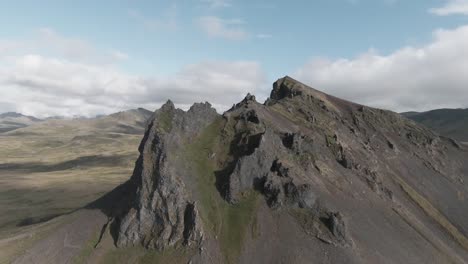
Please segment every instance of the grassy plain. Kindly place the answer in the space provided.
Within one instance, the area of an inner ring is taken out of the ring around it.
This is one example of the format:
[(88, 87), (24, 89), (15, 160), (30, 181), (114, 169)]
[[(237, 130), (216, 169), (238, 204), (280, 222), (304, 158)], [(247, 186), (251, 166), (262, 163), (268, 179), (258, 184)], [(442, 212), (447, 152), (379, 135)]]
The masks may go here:
[(0, 239), (2, 233), (52, 218), (58, 215), (69, 213), (86, 205), (112, 189), (129, 178), (134, 167), (134, 163), (138, 156), (138, 146), (144, 131), (144, 122), (137, 122), (139, 115), (132, 119), (127, 116), (123, 119), (119, 116), (108, 116), (100, 119), (84, 120), (54, 120), (44, 122), (5, 133), (0, 133)]

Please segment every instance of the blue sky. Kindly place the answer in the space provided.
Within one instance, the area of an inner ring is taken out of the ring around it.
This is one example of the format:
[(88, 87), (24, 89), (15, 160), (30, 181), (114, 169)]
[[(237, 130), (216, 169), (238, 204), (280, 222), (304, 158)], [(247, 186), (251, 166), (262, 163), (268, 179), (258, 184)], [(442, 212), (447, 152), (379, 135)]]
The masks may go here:
[[(438, 29), (450, 31), (453, 38), (465, 32), (462, 28), (468, 24), (467, 0), (427, 0), (423, 1), (381, 0), (259, 1), (227, 0), (133, 1), (50, 1), (0, 1), (0, 56), (8, 57), (0, 66), (0, 89), (12, 94), (0, 101), (0, 110), (16, 110), (38, 115), (75, 114), (91, 115), (97, 112), (109, 112), (126, 107), (145, 106), (153, 109), (170, 96), (172, 88), (187, 95), (174, 99), (182, 108), (194, 101), (206, 99), (223, 108), (239, 99), (246, 91), (255, 92), (264, 100), (272, 81), (287, 74), (299, 77), (303, 81), (320, 89), (352, 100), (397, 111), (414, 109), (423, 110), (433, 107), (467, 107), (460, 101), (453, 101), (467, 84), (462, 80), (457, 80), (453, 96), (439, 101), (429, 98), (413, 102), (406, 98), (390, 100), (373, 96), (366, 98), (352, 96), (355, 90), (358, 95), (361, 87), (343, 88), (354, 80), (347, 80), (351, 74), (343, 75), (343, 60), (348, 61), (346, 70), (365, 62), (369, 56), (391, 60), (406, 48), (419, 49), (436, 58), (446, 51), (439, 51), (432, 55), (431, 44), (448, 40), (434, 37)], [(43, 71), (46, 66), (74, 70), (84, 79), (74, 84), (76, 76), (58, 79), (50, 71), (42, 73), (36, 70), (31, 74), (31, 61)], [(323, 66), (320, 70), (329, 69), (328, 75), (342, 76), (342, 83), (337, 83), (332, 76), (329, 82), (317, 76), (317, 65)], [(66, 102), (50, 108), (47, 99), (61, 95)], [(377, 81), (386, 81), (370, 75), (369, 82), (359, 81), (356, 86), (376, 85)], [(202, 88), (197, 80), (202, 77), (217, 79), (203, 83), (211, 87)], [(432, 80), (422, 80), (420, 84), (449, 82), (454, 80)], [(401, 82), (401, 86), (413, 87), (417, 95), (420, 89), (410, 82)], [(93, 91), (103, 90), (99, 93), (91, 93), (98, 101), (90, 100), (91, 95), (76, 90)], [(107, 104), (105, 97), (118, 99), (120, 104)], [(468, 36), (464, 36), (455, 43), (449, 42), (456, 46), (464, 43)], [(115, 88), (101, 87), (112, 83), (119, 81)], [(389, 78), (403, 77), (392, 72)], [(373, 88), (374, 95), (382, 92), (378, 88)], [(413, 62), (407, 62), (395, 68), (405, 67)], [(430, 95), (437, 96), (445, 86)], [(366, 66), (376, 67), (373, 59)], [(83, 83), (92, 84), (92, 88), (82, 87)], [(464, 66), (466, 61), (463, 56), (459, 64)], [(136, 90), (138, 95), (131, 96), (131, 92)], [(443, 78), (453, 76), (448, 73)]]
[[(432, 30), (439, 27), (450, 28), (468, 22), (468, 17), (452, 16), (435, 16), (426, 11), (430, 8), (439, 5), (443, 1), (407, 1), (371, 0), (351, 1), (341, 0), (303, 1), (219, 1), (229, 6), (212, 4), (217, 1), (199, 1), (195, 0), (177, 1), (66, 1), (20, 1), (3, 3), (0, 13), (3, 36), (7, 38), (21, 38), (26, 40), (39, 28), (51, 28), (66, 36), (84, 39), (99, 47), (106, 48), (111, 47), (127, 54), (136, 60), (127, 62), (129, 66), (127, 70), (140, 74), (152, 74), (156, 71), (163, 73), (174, 72), (184, 65), (205, 60), (255, 60), (260, 62), (272, 78), (289, 73), (312, 57), (321, 56), (333, 58), (355, 56), (372, 48), (388, 53), (404, 45), (425, 43), (430, 37)], [(239, 24), (229, 27), (242, 29), (248, 35), (239, 38), (211, 37), (203, 33), (197, 26), (197, 19), (206, 16), (213, 16), (228, 20), (239, 20)], [(264, 34), (267, 38), (262, 39), (255, 36)]]

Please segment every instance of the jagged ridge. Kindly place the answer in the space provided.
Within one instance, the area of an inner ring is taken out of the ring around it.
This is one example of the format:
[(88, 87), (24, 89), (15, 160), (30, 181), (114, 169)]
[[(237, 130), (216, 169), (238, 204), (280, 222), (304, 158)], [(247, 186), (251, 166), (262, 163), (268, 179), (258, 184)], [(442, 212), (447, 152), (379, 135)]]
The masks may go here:
[[(464, 220), (468, 209), (462, 198), (468, 190), (465, 180), (468, 170), (466, 163), (467, 151), (455, 141), (442, 138), (393, 112), (376, 109), (345, 101), (310, 88), (286, 76), (275, 83), (269, 99), (261, 105), (250, 95), (221, 116), (208, 104), (196, 104), (187, 112), (176, 109), (170, 101), (156, 112), (141, 144), (140, 156), (130, 183), (135, 189), (133, 193), (134, 201), (117, 215), (114, 224), (117, 228), (116, 242), (119, 247), (139, 245), (160, 250), (175, 246), (184, 245), (201, 249), (191, 258), (194, 263), (217, 262), (276, 262), (280, 259), (294, 260), (299, 263), (310, 260), (353, 263), (385, 261), (423, 263), (438, 260), (458, 262), (466, 258), (466, 235), (468, 228)], [(259, 233), (246, 234), (249, 226)], [(230, 220), (231, 216), (239, 220), (234, 224)], [(381, 243), (382, 236), (386, 237), (386, 243)], [(276, 239), (280, 239), (282, 246), (276, 243)], [(456, 214), (449, 208), (457, 208)], [(270, 234), (274, 229), (278, 235)]]

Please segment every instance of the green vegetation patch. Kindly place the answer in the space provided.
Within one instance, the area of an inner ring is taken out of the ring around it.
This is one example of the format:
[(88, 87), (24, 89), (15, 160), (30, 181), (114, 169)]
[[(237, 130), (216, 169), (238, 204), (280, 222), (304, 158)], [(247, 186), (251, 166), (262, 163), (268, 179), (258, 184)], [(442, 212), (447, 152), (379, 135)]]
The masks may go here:
[(254, 213), (257, 206), (258, 196), (256, 192), (252, 191), (245, 193), (237, 205), (232, 205), (226, 202), (221, 196), (216, 187), (216, 178), (215, 171), (219, 170), (218, 164), (223, 164), (228, 156), (228, 146), (220, 141), (220, 135), (224, 132), (224, 134), (232, 134), (228, 131), (223, 131), (223, 127), (224, 123), (223, 119), (219, 118), (204, 130), (192, 143), (187, 145), (184, 152), (187, 162), (191, 165), (197, 176), (196, 183), (200, 201), (200, 211), (204, 226), (206, 231), (219, 240), (224, 255), (227, 263), (235, 263), (241, 251), (246, 232), (254, 217)]
[(468, 240), (448, 219), (436, 208), (424, 197), (420, 194), (408, 184), (400, 177), (396, 177), (396, 181), (398, 182), (405, 193), (414, 201), (415, 201), (418, 206), (423, 209), (425, 213), (433, 219), (451, 235), (452, 235), (455, 240), (463, 247), (468, 251)]
[(257, 192), (252, 191), (247, 193), (239, 203), (235, 205), (230, 205), (223, 200), (223, 207), (221, 223), (222, 224), (219, 236), (221, 247), (228, 263), (236, 263), (239, 255), (242, 249), (243, 242), (246, 234), (246, 230), (253, 221), (257, 205), (258, 197)]
[(324, 232), (328, 229), (327, 228), (323, 222), (319, 220), (319, 215), (314, 211), (310, 209), (300, 208), (292, 208), (289, 210), (289, 214), (295, 218), (297, 222), (306, 233), (316, 235), (320, 231)]
[(160, 111), (158, 114), (157, 120), (156, 123), (157, 127), (163, 132), (168, 132), (172, 129), (172, 125), (173, 113), (171, 112), (164, 111)]

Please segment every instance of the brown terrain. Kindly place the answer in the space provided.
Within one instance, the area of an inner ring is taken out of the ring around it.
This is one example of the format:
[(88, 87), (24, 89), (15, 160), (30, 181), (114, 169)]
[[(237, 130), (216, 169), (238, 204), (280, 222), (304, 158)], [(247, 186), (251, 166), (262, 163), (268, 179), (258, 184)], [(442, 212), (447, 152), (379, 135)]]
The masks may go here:
[[(153, 113), (143, 109), (137, 109), (91, 119), (80, 118), (71, 120), (59, 119), (42, 120), (13, 113), (2, 115), (0, 121), (8, 131), (0, 134), (0, 263), (7, 263), (31, 243), (44, 235), (43, 228), (48, 231), (50, 224), (33, 225), (64, 214), (68, 214), (97, 199), (128, 179), (138, 155), (137, 147), (146, 127), (146, 121)], [(36, 120), (32, 123), (22, 122), (26, 120)], [(23, 125), (12, 126), (12, 122)]]

